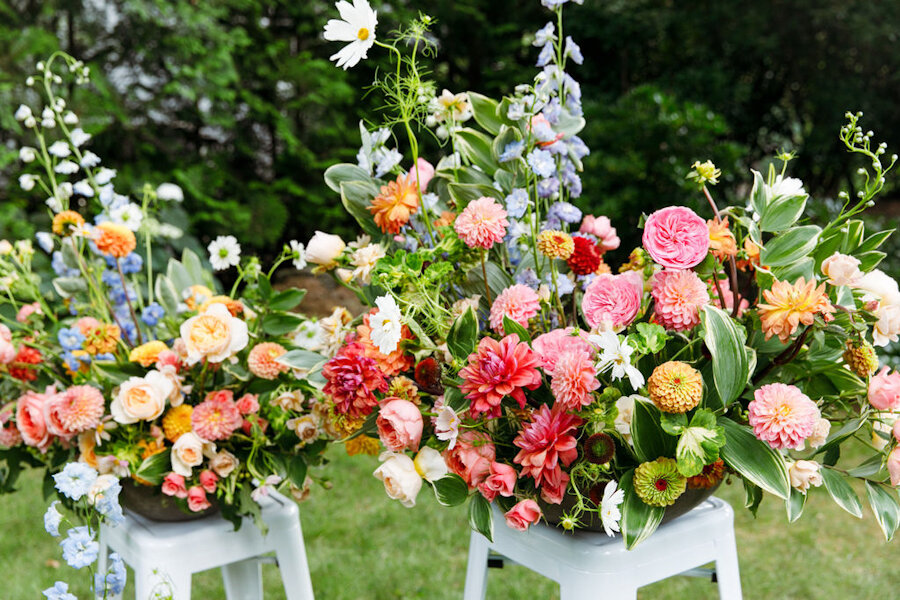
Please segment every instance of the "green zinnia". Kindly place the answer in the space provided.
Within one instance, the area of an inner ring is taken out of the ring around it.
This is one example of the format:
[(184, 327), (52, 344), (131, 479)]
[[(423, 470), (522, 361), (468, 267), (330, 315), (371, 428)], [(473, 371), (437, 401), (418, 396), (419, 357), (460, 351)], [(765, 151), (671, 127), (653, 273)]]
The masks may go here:
[(643, 463), (636, 468), (633, 479), (634, 490), (644, 503), (652, 506), (663, 507), (672, 505), (675, 501), (686, 489), (686, 478), (679, 473), (674, 459), (661, 457), (654, 461)]

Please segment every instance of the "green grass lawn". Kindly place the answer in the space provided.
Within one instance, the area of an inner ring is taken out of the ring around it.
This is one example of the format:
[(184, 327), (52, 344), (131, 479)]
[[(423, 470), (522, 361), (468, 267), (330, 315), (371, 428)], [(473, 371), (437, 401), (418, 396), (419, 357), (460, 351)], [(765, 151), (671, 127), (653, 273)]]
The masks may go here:
[[(385, 496), (380, 482), (372, 477), (377, 460), (345, 457), (342, 448), (331, 449), (333, 490), (316, 489), (311, 499), (300, 507), (314, 590), (321, 600), (354, 599), (457, 599), (462, 597), (469, 534), (464, 507), (440, 508), (424, 487), (417, 506), (408, 510)], [(742, 507), (742, 486), (722, 486), (717, 494), (735, 506), (738, 548), (745, 599), (895, 599), (900, 579), (898, 543), (886, 544), (871, 515), (860, 522), (838, 508), (822, 488), (812, 491), (803, 517), (791, 526), (786, 523), (783, 505), (767, 496), (756, 520)], [(59, 577), (78, 583), (74, 591), (80, 598), (89, 599), (85, 575), (54, 563), (62, 559), (55, 540), (44, 532), (41, 519), (46, 506), (40, 499), (40, 480), (33, 475), (23, 478), (19, 494), (0, 498), (0, 514), (5, 526), (0, 541), (0, 572), (5, 575), (0, 594), (2, 600), (34, 600)], [(557, 585), (518, 566), (490, 570), (488, 599), (558, 599)], [(715, 587), (706, 580), (678, 577), (641, 589), (640, 599), (718, 598)], [(218, 570), (195, 575), (193, 597), (200, 600), (225, 598)], [(284, 599), (276, 566), (264, 565), (266, 599)], [(131, 599), (133, 592), (129, 585), (125, 598)]]

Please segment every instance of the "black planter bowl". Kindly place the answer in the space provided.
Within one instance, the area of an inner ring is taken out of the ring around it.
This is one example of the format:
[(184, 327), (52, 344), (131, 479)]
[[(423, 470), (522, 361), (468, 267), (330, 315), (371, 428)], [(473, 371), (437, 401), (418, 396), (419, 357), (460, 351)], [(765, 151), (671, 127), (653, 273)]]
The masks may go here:
[(211, 499), (211, 507), (201, 512), (190, 512), (180, 506), (175, 498), (162, 494), (159, 487), (136, 484), (132, 479), (123, 479), (120, 497), (120, 504), (131, 511), (150, 520), (166, 522), (183, 522), (197, 520), (218, 513), (219, 509), (214, 499)]

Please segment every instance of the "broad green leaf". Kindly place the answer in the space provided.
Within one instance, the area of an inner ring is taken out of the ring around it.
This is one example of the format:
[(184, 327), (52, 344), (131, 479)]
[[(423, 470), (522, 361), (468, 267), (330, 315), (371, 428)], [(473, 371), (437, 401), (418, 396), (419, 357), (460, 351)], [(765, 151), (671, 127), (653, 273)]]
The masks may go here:
[(900, 522), (900, 506), (894, 495), (883, 484), (875, 484), (866, 480), (865, 485), (870, 506), (880, 527), (887, 541), (891, 540)]
[(863, 243), (857, 248), (854, 253), (857, 257), (861, 254), (878, 249), (895, 231), (895, 229), (891, 229), (875, 233), (867, 237)]
[(489, 185), (470, 183), (451, 183), (448, 187), (449, 192), (457, 207), (461, 209), (468, 205), (469, 203), (482, 197), (491, 197), (501, 201), (502, 193)]
[(176, 315), (179, 302), (178, 293), (172, 281), (165, 275), (159, 274), (156, 279), (154, 288), (156, 299), (165, 310), (168, 315)]
[(470, 354), (475, 351), (478, 334), (478, 325), (477, 318), (473, 310), (470, 308), (455, 320), (447, 337), (447, 346), (452, 356), (459, 361), (465, 361)]
[(791, 489), (787, 467), (782, 456), (766, 443), (756, 438), (750, 429), (736, 423), (727, 417), (718, 417), (718, 425), (723, 429), (726, 441), (720, 452), (723, 460), (740, 474), (765, 490), (786, 500), (789, 496)]
[(760, 229), (764, 232), (779, 232), (789, 229), (802, 215), (809, 196), (805, 194), (800, 196), (786, 197), (777, 197), (770, 201), (762, 213), (760, 223)]
[(506, 315), (504, 315), (503, 324), (504, 335), (509, 335), (514, 334), (518, 335), (520, 342), (531, 342), (531, 336), (527, 330), (519, 323), (511, 319)]
[(860, 261), (859, 268), (866, 272), (870, 271), (883, 261), (882, 260), (888, 255), (884, 252), (880, 251), (870, 251), (855, 255)]
[(307, 471), (307, 462), (302, 454), (297, 454), (291, 457), (287, 465), (287, 476), (294, 485), (302, 489), (305, 483)]
[(172, 283), (179, 295), (179, 300), (181, 294), (192, 285), (200, 283), (199, 281), (193, 281), (189, 273), (182, 263), (171, 257), (167, 266), (166, 275)]
[(74, 295), (87, 290), (87, 285), (85, 281), (82, 277), (77, 276), (75, 277), (58, 277), (53, 279), (52, 282), (54, 288), (61, 298), (68, 298)]
[(848, 222), (841, 228), (846, 231), (842, 248), (842, 253), (847, 254), (851, 254), (863, 243), (863, 239), (865, 232), (865, 226), (862, 220), (855, 219)]
[(269, 304), (269, 308), (273, 310), (289, 311), (297, 307), (304, 298), (307, 291), (295, 288), (290, 288), (276, 293), (271, 298)]
[(844, 441), (857, 432), (866, 422), (866, 418), (861, 417), (856, 419), (852, 419), (846, 422), (838, 431), (830, 433), (825, 443), (816, 450), (816, 454), (824, 453), (833, 447), (839, 446)]
[(489, 176), (493, 176), (493, 173), (499, 168), (499, 164), (494, 158), (492, 148), (492, 139), (483, 133), (469, 128), (464, 128), (456, 132), (455, 136), (457, 148), (461, 155), (477, 166)]
[(368, 234), (379, 239), (382, 235), (381, 229), (375, 224), (372, 214), (367, 208), (378, 193), (378, 188), (372, 183), (357, 181), (348, 181), (340, 184), (341, 199), (345, 208), (354, 218), (363, 230)]
[[(498, 136), (492, 141), (492, 155), (497, 164), (501, 166), (500, 158), (508, 144), (522, 140), (522, 134), (517, 128), (504, 126)], [(498, 168), (494, 173), (495, 179), (498, 173), (506, 173), (502, 168)]]
[(143, 460), (135, 473), (135, 477), (142, 479), (154, 485), (161, 484), (166, 473), (170, 472), (172, 468), (170, 454), (170, 450), (167, 450), (153, 455)]
[(633, 488), (633, 471), (629, 471), (619, 480), (619, 487), (624, 493), (624, 500), (622, 505), (620, 526), (627, 549), (632, 549), (638, 544), (649, 537), (659, 526), (665, 513), (665, 509), (661, 507), (651, 506), (642, 501)]
[(826, 489), (833, 499), (839, 506), (852, 515), (858, 518), (862, 518), (862, 505), (857, 495), (845, 477), (832, 469), (823, 467), (820, 470)]
[(199, 257), (190, 248), (185, 248), (182, 254), (181, 261), (185, 268), (192, 282), (196, 284), (207, 283), (208, 275), (209, 272), (205, 269)]
[(711, 305), (705, 305), (702, 312), (702, 319), (704, 327), (703, 336), (704, 341), (711, 354), (715, 387), (722, 402), (727, 406), (734, 400), (739, 397), (745, 388), (750, 374), (748, 357), (745, 347), (746, 331), (735, 323), (727, 313)]
[(643, 462), (653, 461), (660, 457), (672, 457), (676, 447), (676, 438), (664, 431), (661, 425), (660, 411), (654, 404), (637, 400), (634, 406), (631, 427), (632, 440), (636, 454), (639, 460)]
[(753, 483), (746, 479), (742, 479), (745, 492), (745, 500), (744, 505), (755, 517), (763, 497), (763, 492), (761, 488)]
[(469, 521), (471, 528), (485, 536), (489, 541), (493, 541), (493, 524), (490, 504), (480, 493), (476, 493), (471, 498), (469, 502)]
[(802, 276), (806, 282), (813, 279), (815, 275), (815, 260), (810, 256), (806, 256), (787, 265), (773, 268), (772, 273), (775, 278), (781, 281), (795, 282)]
[(809, 255), (815, 249), (821, 229), (816, 226), (808, 225), (794, 228), (769, 240), (761, 250), (760, 261), (762, 265), (770, 267), (784, 266), (795, 262)]
[(710, 411), (700, 408), (694, 415), (688, 427), (682, 431), (676, 450), (677, 467), (679, 472), (686, 477), (692, 477), (702, 472), (704, 466), (718, 460), (720, 449), (725, 443), (725, 438), (721, 427), (717, 426), (714, 414)]
[[(513, 284), (513, 281), (507, 272), (494, 262), (487, 262), (486, 266), (488, 286), (489, 286), (492, 298), (496, 298), (503, 290)], [(482, 296), (483, 303), (487, 303), (484, 279), (484, 275), (480, 264), (470, 270), (467, 276), (467, 280), (463, 285), (464, 290), (469, 294), (477, 294)]]
[(456, 506), (462, 504), (468, 498), (468, 489), (467, 485), (463, 479), (457, 475), (451, 473), (433, 482), (433, 488), (436, 498), (441, 505), (448, 506)]
[[(750, 195), (750, 205), (755, 212), (761, 215), (766, 209), (768, 201), (765, 182), (760, 172), (755, 170), (751, 170), (754, 180)], [(760, 239), (754, 239), (753, 241), (758, 243)]]
[(286, 313), (269, 313), (263, 318), (262, 327), (267, 334), (275, 336), (282, 336), (294, 332), (305, 320), (304, 318), (294, 314)]
[(324, 174), (325, 183), (333, 191), (340, 193), (340, 185), (345, 182), (358, 181), (372, 182), (373, 181), (369, 173), (357, 165), (345, 163), (342, 163), (333, 165), (326, 170)]
[(298, 349), (294, 349), (289, 351), (276, 359), (277, 362), (288, 366), (294, 369), (312, 370), (319, 365), (323, 364), (327, 359), (323, 356), (317, 353)]
[(503, 118), (498, 115), (499, 102), (480, 94), (470, 91), (468, 94), (469, 100), (475, 121), (490, 134), (496, 135), (500, 132), (501, 126), (509, 121)]
[(801, 516), (807, 499), (807, 495), (802, 493), (792, 487), (790, 497), (786, 502), (787, 517), (789, 522), (793, 523)]

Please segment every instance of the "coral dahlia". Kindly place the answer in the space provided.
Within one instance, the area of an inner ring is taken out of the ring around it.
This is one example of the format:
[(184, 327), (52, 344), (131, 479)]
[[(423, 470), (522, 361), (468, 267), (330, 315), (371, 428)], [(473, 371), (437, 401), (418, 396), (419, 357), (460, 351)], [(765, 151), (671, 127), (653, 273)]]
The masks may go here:
[(709, 302), (709, 296), (706, 285), (694, 271), (667, 269), (655, 274), (652, 280), (652, 294), (657, 321), (667, 329), (677, 331), (685, 331), (693, 328), (700, 323), (700, 308)]
[(503, 327), (503, 318), (507, 317), (526, 328), (528, 327), (528, 321), (536, 315), (540, 307), (540, 300), (536, 292), (531, 288), (522, 284), (515, 284), (503, 290), (493, 302), (490, 312), (490, 325), (494, 331), (505, 334)]
[(535, 389), (541, 384), (541, 376), (536, 367), (541, 363), (538, 355), (515, 335), (508, 335), (500, 341), (485, 337), (480, 342), (476, 351), (469, 356), (467, 366), (462, 369), (459, 374), (464, 380), (460, 388), (471, 402), (470, 410), (473, 417), (485, 412), (491, 417), (500, 417), (500, 403), (504, 397), (511, 396), (517, 401), (520, 407), (524, 407), (526, 401), (523, 388)]
[(368, 208), (373, 215), (375, 222), (384, 233), (395, 234), (399, 233), (401, 227), (408, 223), (410, 216), (418, 210), (419, 197), (414, 172), (410, 170), (409, 174), (398, 176), (396, 182), (391, 182), (380, 188), (380, 193), (373, 199), (372, 203)]
[(577, 410), (592, 403), (591, 393), (600, 387), (600, 383), (596, 376), (594, 363), (589, 352), (577, 349), (570, 351), (564, 352), (559, 358), (552, 373), (551, 390), (558, 404), (569, 410)]
[(233, 399), (233, 393), (228, 389), (209, 393), (205, 400), (195, 407), (191, 415), (191, 422), (195, 433), (205, 440), (213, 441), (226, 439), (243, 424), (243, 418)]
[(502, 241), (505, 235), (509, 224), (506, 210), (491, 197), (481, 197), (467, 205), (454, 222), (454, 229), (467, 246), (474, 248), (490, 249), (494, 244)]
[(791, 448), (796, 449), (802, 448), (806, 439), (813, 434), (820, 417), (820, 411), (814, 402), (795, 386), (781, 383), (772, 383), (758, 388), (754, 393), (754, 400), (748, 405), (749, 421), (757, 438), (766, 442), (775, 449)]
[(540, 409), (534, 413), (532, 421), (526, 425), (513, 442), (520, 450), (514, 458), (514, 463), (522, 465), (521, 477), (532, 476), (537, 487), (547, 485), (550, 497), (561, 501), (569, 476), (561, 471), (561, 466), (568, 466), (578, 457), (577, 442), (574, 433), (582, 423), (582, 419), (566, 412), (562, 406), (556, 406), (552, 409), (543, 404)]
[(586, 237), (580, 236), (572, 237), (574, 246), (573, 251), (567, 260), (568, 267), (577, 275), (586, 275), (597, 272), (598, 268), (602, 261), (601, 253), (595, 243)]
[(45, 411), (49, 427), (56, 430), (58, 436), (71, 436), (97, 427), (104, 413), (105, 403), (101, 390), (88, 385), (76, 385), (57, 395), (45, 404)]
[(136, 247), (136, 239), (134, 233), (126, 226), (110, 222), (105, 222), (100, 224), (96, 227), (98, 235), (94, 240), (98, 250), (102, 253), (109, 255), (115, 258), (123, 258), (133, 251)]
[(375, 360), (366, 356), (364, 346), (359, 343), (352, 343), (343, 347), (334, 358), (330, 359), (321, 370), (327, 382), (322, 390), (334, 400), (336, 412), (355, 418), (368, 416), (377, 405), (378, 400), (373, 393), (377, 391), (384, 392), (388, 389), (388, 384), (383, 373)]
[(248, 356), (248, 366), (251, 373), (260, 378), (271, 380), (277, 379), (280, 374), (289, 370), (289, 367), (277, 361), (277, 359), (286, 353), (285, 348), (278, 343), (270, 342), (264, 342), (253, 347)]
[(796, 331), (801, 323), (807, 326), (813, 324), (815, 314), (822, 314), (826, 322), (834, 319), (831, 315), (835, 310), (827, 296), (824, 283), (817, 287), (814, 278), (808, 282), (801, 276), (793, 285), (785, 281), (775, 281), (770, 290), (763, 291), (763, 296), (766, 302), (759, 304), (758, 312), (766, 340), (770, 339), (774, 334), (785, 344)]

